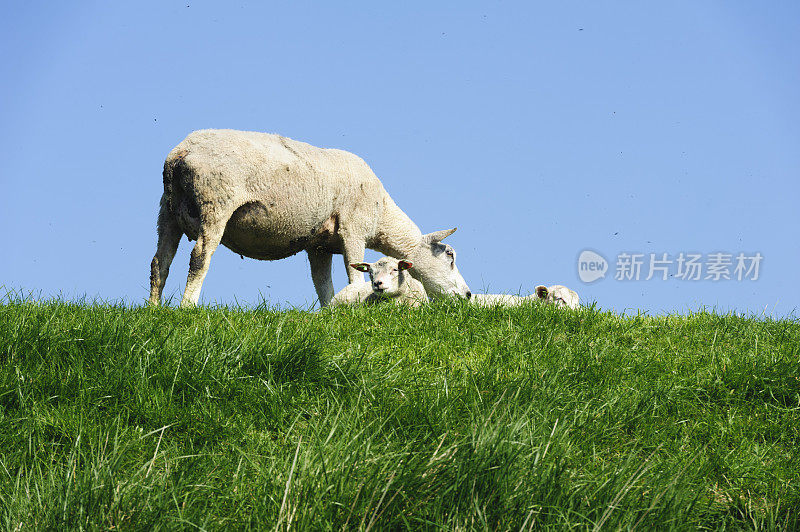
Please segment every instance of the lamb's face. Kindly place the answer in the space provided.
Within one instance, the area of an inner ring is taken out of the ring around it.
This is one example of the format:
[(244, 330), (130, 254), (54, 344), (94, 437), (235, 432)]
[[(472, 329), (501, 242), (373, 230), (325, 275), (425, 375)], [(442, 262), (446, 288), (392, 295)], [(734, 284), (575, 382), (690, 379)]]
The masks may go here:
[(579, 303), (577, 294), (569, 289), (561, 285), (556, 285), (549, 287), (541, 285), (535, 288), (535, 293), (537, 298), (543, 300), (548, 303), (554, 304), (556, 307), (577, 308)]
[(358, 270), (369, 274), (371, 282), (373, 293), (385, 297), (394, 297), (399, 295), (400, 288), (404, 281), (404, 271), (412, 267), (412, 263), (408, 261), (395, 259), (388, 257), (384, 257), (373, 263), (363, 263), (351, 264), (352, 267)]
[(452, 246), (442, 243), (441, 240), (456, 230), (440, 231), (423, 236), (422, 240), (413, 258), (415, 266), (413, 275), (420, 280), (429, 294), (436, 296), (450, 296), (471, 297), (471, 291), (456, 266), (456, 253)]

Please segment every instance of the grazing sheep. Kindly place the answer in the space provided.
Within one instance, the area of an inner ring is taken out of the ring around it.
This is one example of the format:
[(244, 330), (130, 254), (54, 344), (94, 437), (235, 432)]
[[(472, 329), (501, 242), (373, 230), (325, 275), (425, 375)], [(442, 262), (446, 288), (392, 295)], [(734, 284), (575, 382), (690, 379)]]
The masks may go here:
[[(325, 306), (332, 298), (331, 262), (333, 254), (342, 254), (346, 265), (363, 261), (365, 247), (415, 263), (413, 274), (432, 295), (470, 296), (469, 288), (456, 267), (454, 249), (440, 242), (457, 229), (438, 231), (423, 235), (417, 226), (395, 203), (366, 163), (356, 155), (340, 150), (319, 148), (275, 134), (229, 130), (201, 130), (190, 134), (170, 152), (165, 161), (163, 173), (164, 188), (158, 219), (158, 246), (151, 264), (150, 304), (159, 304), (170, 266), (182, 235), (197, 241), (191, 253), (187, 283), (180, 306), (195, 306), (213, 254), (220, 242), (239, 255), (262, 260), (281, 259), (305, 250), (309, 258), (312, 279), (321, 305)], [(356, 270), (348, 268), (349, 283), (363, 282), (363, 275)]]
[(486, 307), (498, 305), (501, 306), (517, 306), (528, 300), (539, 300), (547, 303), (551, 303), (558, 307), (578, 308), (579, 304), (579, 299), (577, 293), (566, 287), (561, 285), (556, 285), (549, 287), (540, 285), (535, 288), (534, 293), (528, 296), (521, 296), (505, 294), (475, 294), (471, 297), (470, 302), (476, 305)]
[(410, 273), (406, 273), (412, 266), (411, 262), (388, 257), (384, 257), (373, 263), (358, 263), (349, 265), (354, 269), (369, 274), (371, 283), (351, 283), (335, 295), (331, 302), (331, 306), (366, 303), (373, 304), (389, 300), (399, 303), (405, 303), (416, 307), (428, 301), (427, 293), (421, 282), (411, 277)]

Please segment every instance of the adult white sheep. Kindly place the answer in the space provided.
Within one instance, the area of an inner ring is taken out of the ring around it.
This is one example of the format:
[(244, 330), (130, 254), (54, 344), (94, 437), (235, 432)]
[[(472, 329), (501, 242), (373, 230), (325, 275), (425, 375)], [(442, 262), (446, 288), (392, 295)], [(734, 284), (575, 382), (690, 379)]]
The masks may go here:
[(389, 257), (384, 257), (373, 263), (358, 263), (349, 265), (354, 269), (369, 274), (370, 282), (366, 283), (353, 283), (346, 286), (335, 295), (330, 304), (332, 306), (351, 304), (373, 304), (390, 301), (416, 306), (428, 301), (427, 293), (421, 282), (413, 278), (408, 272), (412, 266), (412, 262)]
[(537, 300), (552, 304), (558, 307), (565, 307), (574, 309), (579, 307), (579, 298), (576, 292), (562, 285), (555, 285), (548, 287), (539, 284), (535, 289), (533, 294), (526, 296), (522, 296), (507, 294), (474, 294), (470, 300), (472, 304), (485, 307), (496, 306), (517, 306), (528, 300)]
[[(239, 255), (262, 260), (281, 259), (305, 250), (310, 261), (312, 279), (321, 305), (325, 306), (333, 296), (331, 273), (332, 254), (342, 254), (346, 265), (363, 261), (366, 246), (390, 256), (410, 260), (415, 264), (414, 273), (431, 295), (449, 294), (470, 297), (469, 289), (455, 264), (455, 251), (440, 241), (454, 232), (455, 228), (423, 235), (417, 226), (395, 203), (366, 163), (356, 155), (340, 150), (319, 148), (274, 134), (228, 130), (201, 130), (190, 134), (170, 152), (165, 161), (163, 175), (164, 187), (158, 219), (158, 246), (151, 264), (150, 303), (159, 304), (169, 268), (183, 234), (196, 243), (191, 253), (188, 278), (180, 306), (195, 306), (213, 254), (220, 242)], [(348, 267), (349, 283), (363, 282), (362, 273)]]

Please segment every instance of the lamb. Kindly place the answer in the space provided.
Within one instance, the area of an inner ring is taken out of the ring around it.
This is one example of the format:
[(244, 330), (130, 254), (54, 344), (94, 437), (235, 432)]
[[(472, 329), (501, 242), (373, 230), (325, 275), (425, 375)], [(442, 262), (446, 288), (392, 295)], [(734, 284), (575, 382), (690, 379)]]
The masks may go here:
[(526, 299), (526, 297), (508, 294), (474, 294), (470, 299), (470, 303), (474, 305), (483, 307), (500, 306), (517, 306), (523, 303)]
[[(157, 250), (151, 264), (149, 302), (159, 305), (170, 266), (182, 235), (196, 241), (191, 254), (187, 283), (180, 306), (196, 305), (213, 254), (220, 243), (240, 255), (261, 260), (278, 260), (305, 250), (309, 260), (312, 278), (321, 306), (327, 305), (332, 298), (331, 262), (333, 254), (343, 254), (345, 265), (363, 262), (365, 247), (415, 263), (412, 275), (420, 281), (430, 295), (455, 295), (469, 298), (472, 293), (455, 265), (455, 250), (441, 241), (457, 229), (442, 230), (423, 235), (418, 227), (395, 203), (366, 163), (356, 155), (340, 150), (319, 148), (275, 134), (229, 130), (202, 130), (191, 133), (169, 153), (164, 164), (163, 177), (164, 190), (160, 203)], [(349, 283), (363, 282), (363, 275), (358, 270), (348, 268)]]
[(571, 309), (575, 309), (579, 307), (579, 297), (576, 292), (562, 285), (555, 285), (548, 287), (540, 285), (535, 287), (534, 294), (526, 297), (531, 298), (536, 297), (536, 298), (553, 304), (557, 307), (566, 307)]
[(579, 307), (579, 298), (576, 292), (562, 285), (555, 285), (548, 287), (540, 285), (535, 288), (534, 293), (528, 296), (523, 296), (504, 294), (474, 294), (470, 300), (471, 303), (478, 306), (486, 307), (498, 305), (501, 306), (517, 306), (528, 300), (539, 300), (547, 303), (551, 303), (558, 307), (565, 307), (574, 309)]
[(358, 263), (349, 265), (354, 269), (369, 274), (371, 282), (349, 284), (335, 295), (330, 304), (332, 306), (363, 303), (374, 304), (385, 301), (392, 301), (396, 303), (405, 303), (416, 307), (428, 301), (427, 293), (421, 282), (413, 278), (407, 271), (414, 265), (409, 261), (388, 257), (384, 257), (373, 263)]

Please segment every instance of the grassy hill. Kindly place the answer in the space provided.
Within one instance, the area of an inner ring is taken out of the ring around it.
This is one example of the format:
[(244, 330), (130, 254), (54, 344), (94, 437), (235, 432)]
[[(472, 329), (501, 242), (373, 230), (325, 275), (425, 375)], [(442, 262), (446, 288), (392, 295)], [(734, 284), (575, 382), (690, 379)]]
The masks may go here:
[(6, 529), (241, 529), (245, 528), (493, 530), (518, 529), (800, 529), (800, 323), (796, 320), (755, 319), (706, 313), (665, 317), (622, 317), (595, 309), (565, 311), (535, 304), (515, 309), (478, 309), (453, 301), (414, 309), (399, 307), (336, 309), (317, 312), (201, 308), (191, 311), (7, 300), (0, 304), (0, 525)]

